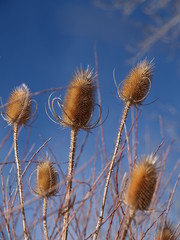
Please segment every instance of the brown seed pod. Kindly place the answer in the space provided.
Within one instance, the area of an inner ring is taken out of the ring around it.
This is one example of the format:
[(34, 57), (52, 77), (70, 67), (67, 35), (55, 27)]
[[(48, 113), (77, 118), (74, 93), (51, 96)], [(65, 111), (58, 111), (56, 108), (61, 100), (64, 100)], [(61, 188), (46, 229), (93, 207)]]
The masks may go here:
[(95, 88), (94, 83), (94, 75), (92, 71), (91, 72), (87, 66), (87, 69), (83, 72), (82, 68), (76, 73), (69, 85), (66, 93), (63, 110), (63, 117), (64, 125), (74, 127), (78, 129), (81, 128), (86, 128), (91, 118), (93, 112), (94, 106), (94, 92)]
[(166, 222), (164, 228), (162, 229), (158, 232), (156, 240), (175, 240), (176, 238), (174, 231), (174, 227), (173, 227), (172, 223), (168, 222)]
[(44, 196), (48, 197), (56, 195), (56, 194), (58, 191), (58, 187), (56, 186), (58, 182), (58, 175), (53, 165), (50, 161), (51, 160), (47, 160), (42, 162), (37, 166), (37, 189), (36, 191), (39, 196)]
[(5, 112), (6, 116), (6, 119), (9, 125), (16, 123), (19, 125), (23, 125), (27, 122), (30, 117), (31, 105), (30, 93), (28, 87), (24, 84), (22, 84), (13, 91), (10, 96), (7, 102), (7, 108)]
[(120, 96), (122, 99), (124, 102), (130, 101), (132, 105), (133, 103), (134, 105), (138, 104), (141, 104), (148, 94), (151, 84), (152, 75), (154, 66), (155, 65), (151, 62), (153, 61), (149, 62), (145, 59), (144, 61), (140, 62), (137, 66), (132, 69), (128, 76), (122, 83), (122, 87), (120, 91)]
[(132, 172), (125, 197), (126, 202), (129, 207), (133, 210), (147, 210), (151, 202), (154, 192), (157, 180), (157, 168), (155, 164), (156, 158), (153, 159), (153, 158), (152, 154), (145, 159), (145, 157), (144, 156), (142, 162), (138, 163), (134, 169), (133, 168)]

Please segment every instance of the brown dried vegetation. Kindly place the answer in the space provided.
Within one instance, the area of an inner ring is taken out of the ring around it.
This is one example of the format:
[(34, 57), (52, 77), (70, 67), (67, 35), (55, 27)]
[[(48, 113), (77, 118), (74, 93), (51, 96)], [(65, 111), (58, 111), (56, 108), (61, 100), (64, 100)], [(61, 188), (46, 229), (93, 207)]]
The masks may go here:
[(56, 195), (57, 191), (58, 191), (57, 186), (57, 172), (56, 172), (54, 167), (52, 163), (48, 160), (40, 163), (37, 167), (37, 194), (40, 196), (46, 196), (48, 197)]
[(146, 158), (144, 157), (142, 161), (143, 162), (138, 163), (134, 170), (133, 169), (129, 184), (127, 189), (126, 198), (127, 205), (134, 210), (147, 210), (151, 202), (154, 192), (157, 180), (157, 170), (156, 166), (152, 163), (152, 156)]
[(137, 104), (141, 104), (142, 102), (146, 97), (149, 91), (149, 90), (151, 83), (153, 69), (153, 65), (152, 61), (150, 62), (148, 62), (145, 58), (145, 60), (141, 62), (135, 67), (131, 70), (128, 76), (122, 83), (122, 87), (120, 93), (121, 98), (126, 102), (129, 101), (133, 104), (135, 105)]
[(82, 67), (81, 70), (76, 73), (67, 90), (64, 103), (64, 109), (63, 120), (67, 126), (71, 126), (77, 128), (82, 128), (86, 127), (90, 120), (93, 112), (94, 106), (94, 92), (95, 88), (94, 83), (94, 79), (93, 72), (89, 70), (89, 68), (88, 67), (84, 73)]
[(22, 84), (22, 85), (16, 88), (11, 94), (7, 102), (6, 117), (7, 122), (11, 125), (15, 123), (16, 123), (19, 125), (24, 125), (28, 120), (30, 116), (31, 107), (31, 103), (30, 94), (29, 90), (25, 84)]

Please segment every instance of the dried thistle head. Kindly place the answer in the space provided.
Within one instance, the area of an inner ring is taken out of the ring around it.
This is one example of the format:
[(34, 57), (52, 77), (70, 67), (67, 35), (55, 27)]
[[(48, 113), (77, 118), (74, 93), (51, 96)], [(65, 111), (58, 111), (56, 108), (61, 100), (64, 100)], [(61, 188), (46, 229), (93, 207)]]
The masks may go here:
[(127, 77), (122, 83), (122, 87), (120, 91), (120, 96), (124, 102), (130, 101), (130, 103), (135, 105), (137, 104), (141, 104), (148, 94), (150, 88), (153, 71), (154, 65), (152, 61), (148, 62), (146, 58), (144, 61), (140, 62), (137, 66), (132, 69)]
[(69, 85), (65, 96), (63, 111), (63, 121), (65, 126), (69, 126), (77, 128), (77, 129), (82, 128), (86, 128), (91, 119), (92, 114), (94, 109), (94, 92), (95, 88), (94, 81), (94, 76), (93, 71), (91, 71), (88, 66), (84, 73), (82, 67), (79, 72), (78, 70)]
[(165, 222), (165, 225), (163, 229), (160, 229), (157, 235), (157, 238), (155, 239), (160, 240), (175, 240), (176, 238), (174, 228), (172, 223), (170, 222)]
[(10, 126), (11, 125), (15, 123), (16, 123), (19, 125), (24, 125), (29, 120), (30, 116), (31, 106), (31, 102), (30, 93), (28, 87), (24, 84), (22, 84), (13, 91), (10, 96), (7, 102), (7, 107), (5, 113), (6, 117), (5, 118)]
[(130, 177), (130, 181), (129, 181), (125, 198), (127, 205), (133, 210), (147, 210), (151, 202), (154, 192), (157, 180), (157, 167), (155, 163), (155, 162), (157, 158), (153, 158), (153, 156), (151, 155), (147, 157), (143, 157), (142, 161), (135, 166)]
[(50, 161), (51, 160), (46, 160), (38, 164), (37, 169), (37, 188), (36, 193), (40, 196), (44, 196), (48, 197), (56, 195), (56, 194), (58, 191), (58, 186), (57, 188), (58, 180), (58, 175), (53, 165)]

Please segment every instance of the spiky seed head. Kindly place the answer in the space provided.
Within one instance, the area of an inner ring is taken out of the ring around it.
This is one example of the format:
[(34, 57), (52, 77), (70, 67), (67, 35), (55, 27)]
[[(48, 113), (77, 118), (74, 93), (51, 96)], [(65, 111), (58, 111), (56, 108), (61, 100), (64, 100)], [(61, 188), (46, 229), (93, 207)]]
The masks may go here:
[(122, 83), (122, 87), (120, 91), (120, 96), (125, 102), (130, 101), (130, 103), (135, 105), (137, 104), (141, 104), (142, 102), (146, 97), (149, 91), (149, 89), (151, 82), (153, 71), (154, 65), (152, 61), (148, 62), (146, 58), (145, 60), (140, 62), (137, 66), (132, 69), (127, 77)]
[(37, 191), (36, 191), (39, 196), (44, 196), (48, 197), (56, 195), (56, 194), (58, 191), (57, 183), (58, 181), (58, 176), (56, 171), (53, 165), (50, 161), (49, 159), (38, 164), (37, 169)]
[(89, 67), (83, 72), (82, 66), (79, 72), (78, 70), (70, 83), (67, 90), (64, 103), (63, 120), (64, 121), (66, 126), (76, 127), (77, 129), (82, 128), (86, 128), (91, 118), (93, 112), (94, 106), (94, 93), (95, 89), (94, 80), (94, 76), (93, 71), (90, 70)]
[(6, 116), (6, 119), (9, 125), (16, 123), (19, 125), (24, 125), (28, 120), (30, 116), (31, 107), (31, 103), (30, 94), (28, 87), (24, 84), (22, 84), (13, 91), (10, 96), (7, 102), (7, 107), (5, 112)]
[(129, 183), (128, 184), (127, 191), (125, 196), (125, 200), (128, 206), (133, 210), (147, 210), (151, 202), (154, 192), (157, 180), (157, 167), (155, 163), (156, 159), (151, 155), (147, 157), (148, 158), (143, 157), (142, 161), (136, 165), (131, 174)]
[(176, 239), (174, 228), (172, 224), (173, 223), (167, 222), (166, 222), (164, 227), (162, 230), (161, 228), (159, 232), (158, 232), (156, 240), (174, 240)]

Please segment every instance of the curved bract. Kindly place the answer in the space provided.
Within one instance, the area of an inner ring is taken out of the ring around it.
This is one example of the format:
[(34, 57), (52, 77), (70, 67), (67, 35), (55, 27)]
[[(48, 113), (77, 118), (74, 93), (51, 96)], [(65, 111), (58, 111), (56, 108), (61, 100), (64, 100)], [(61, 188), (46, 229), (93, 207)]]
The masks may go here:
[[(54, 97), (51, 101), (52, 93), (49, 97), (48, 102), (48, 106), (51, 113), (54, 118), (50, 117), (48, 113), (47, 114), (52, 121), (66, 127), (71, 127), (77, 129), (89, 130), (97, 126), (100, 120), (102, 111), (101, 106), (95, 103), (94, 94), (95, 96), (95, 86), (94, 81), (95, 75), (92, 70), (88, 67), (84, 72), (82, 68), (76, 72), (74, 76), (67, 89), (65, 97), (64, 104), (60, 97)], [(90, 124), (93, 114), (95, 105), (99, 108), (99, 117), (94, 123)], [(62, 110), (62, 118), (55, 110), (55, 103), (57, 103), (58, 107)]]

